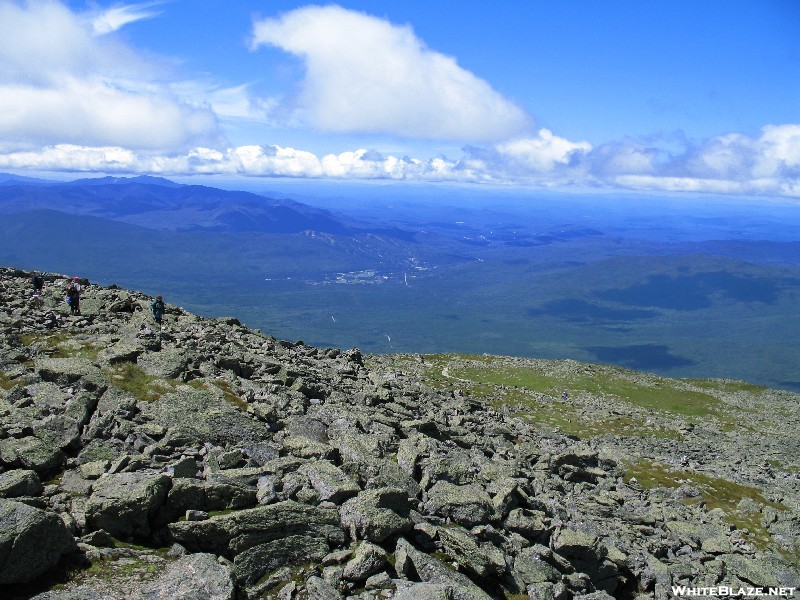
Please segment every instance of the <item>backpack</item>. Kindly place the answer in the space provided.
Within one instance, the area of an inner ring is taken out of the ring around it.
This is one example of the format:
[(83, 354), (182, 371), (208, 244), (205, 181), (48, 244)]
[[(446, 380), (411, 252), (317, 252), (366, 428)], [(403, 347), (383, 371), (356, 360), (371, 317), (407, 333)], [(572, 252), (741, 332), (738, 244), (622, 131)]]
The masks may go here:
[(33, 277), (33, 284), (35, 288), (35, 289), (39, 289), (43, 287), (44, 283), (44, 279), (41, 275), (37, 275)]

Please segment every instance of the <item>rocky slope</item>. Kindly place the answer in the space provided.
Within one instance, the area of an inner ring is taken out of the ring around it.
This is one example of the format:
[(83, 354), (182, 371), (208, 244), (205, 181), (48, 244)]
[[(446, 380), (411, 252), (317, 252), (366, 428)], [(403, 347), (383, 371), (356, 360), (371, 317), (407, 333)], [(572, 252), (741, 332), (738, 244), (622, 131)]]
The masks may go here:
[(70, 316), (61, 297), (66, 278), (48, 273), (44, 308), (29, 307), (30, 273), (0, 268), (0, 596), (8, 598), (71, 599), (130, 598), (478, 598), (529, 597), (542, 599), (672, 597), (672, 586), (799, 587), (800, 481), (798, 477), (798, 395), (730, 382), (676, 381), (591, 365), (491, 357), (419, 356), (362, 356), (358, 350), (323, 349), (278, 340), (242, 326), (236, 319), (204, 319), (171, 306), (160, 329), (151, 322), (146, 295), (85, 283), (81, 316)]

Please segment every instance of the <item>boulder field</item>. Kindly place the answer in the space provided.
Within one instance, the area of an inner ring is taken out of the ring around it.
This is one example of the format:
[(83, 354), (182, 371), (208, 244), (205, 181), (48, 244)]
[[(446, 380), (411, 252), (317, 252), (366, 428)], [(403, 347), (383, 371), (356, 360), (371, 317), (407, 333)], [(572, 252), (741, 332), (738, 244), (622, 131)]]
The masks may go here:
[[(712, 409), (691, 415), (636, 403), (637, 386), (673, 385), (627, 374), (626, 401), (592, 386), (609, 373), (570, 361), (548, 363), (548, 368), (583, 373), (580, 407), (559, 392), (476, 379), (475, 362), (494, 365), (488, 357), (375, 356), (278, 340), (230, 318), (201, 318), (169, 304), (161, 326), (152, 322), (146, 294), (83, 282), (81, 315), (71, 315), (63, 299), (64, 275), (45, 274), (44, 307), (31, 306), (30, 272), (2, 267), (0, 279), (0, 597), (48, 600), (328, 598), (479, 599), (672, 598), (675, 586), (783, 589), (789, 596), (799, 587), (800, 481), (798, 477), (798, 394), (731, 386), (714, 388)], [(531, 372), (543, 362), (497, 358), (503, 372)], [(750, 444), (735, 430), (750, 414), (760, 440)], [(675, 384), (679, 394), (694, 398), (712, 383)], [(582, 420), (549, 421), (577, 409)], [(594, 426), (568, 431), (567, 422)], [(625, 418), (629, 431), (611, 427)], [(725, 419), (734, 404), (738, 420)]]

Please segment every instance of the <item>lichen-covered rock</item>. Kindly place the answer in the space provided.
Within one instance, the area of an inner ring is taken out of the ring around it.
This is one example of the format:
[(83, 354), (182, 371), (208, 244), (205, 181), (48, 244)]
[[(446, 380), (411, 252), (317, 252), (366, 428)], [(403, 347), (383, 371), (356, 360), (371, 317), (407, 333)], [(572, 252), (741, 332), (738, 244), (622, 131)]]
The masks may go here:
[(170, 484), (170, 480), (166, 475), (143, 472), (123, 472), (99, 478), (93, 485), (93, 491), (86, 505), (86, 516), (87, 526), (91, 529), (104, 529), (112, 535), (126, 537), (130, 536), (145, 537), (151, 534), (151, 522), (159, 508), (166, 499)]
[(167, 495), (166, 500), (159, 510), (155, 520), (155, 526), (162, 526), (175, 521), (188, 510), (216, 511), (240, 509), (255, 506), (256, 502), (256, 491), (253, 487), (217, 482), (212, 482), (190, 479), (173, 479), (172, 485)]
[(12, 498), (26, 496), (37, 496), (42, 493), (43, 487), (40, 479), (35, 471), (24, 469), (16, 469), (0, 474), (0, 498)]
[(435, 558), (417, 550), (403, 538), (399, 538), (397, 543), (395, 554), (395, 562), (397, 571), (406, 575), (416, 574), (420, 580), (427, 583), (442, 584), (452, 589), (452, 597), (456, 600), (490, 600), (491, 597), (471, 581), (468, 577), (449, 568)]
[(312, 576), (306, 582), (306, 590), (309, 600), (339, 600), (342, 596), (336, 589), (335, 587), (320, 577)]
[(286, 537), (299, 535), (325, 539), (333, 546), (341, 546), (346, 539), (339, 523), (339, 516), (337, 510), (315, 507), (293, 501), (284, 501), (270, 505), (236, 511), (227, 514), (214, 516), (205, 521), (172, 523), (168, 527), (174, 539), (191, 551), (211, 552), (231, 558), (252, 547)]
[(231, 600), (235, 598), (236, 588), (230, 571), (224, 566), (219, 563), (214, 555), (205, 553), (198, 553), (185, 556), (174, 562), (164, 574), (160, 576), (156, 582), (144, 586), (138, 594), (134, 594), (135, 600)]
[(76, 547), (74, 539), (62, 520), (55, 514), (11, 500), (0, 499), (0, 585), (30, 582), (46, 572), (57, 564), (62, 556), (73, 551)]
[(352, 558), (345, 565), (343, 571), (343, 578), (353, 581), (362, 581), (383, 569), (387, 562), (387, 556), (386, 551), (382, 548), (369, 542), (362, 542), (356, 549)]
[(442, 583), (408, 583), (410, 584), (398, 586), (398, 593), (394, 596), (395, 600), (451, 600), (454, 598), (453, 587), (454, 586)]
[(330, 546), (325, 538), (300, 535), (291, 535), (251, 547), (236, 555), (234, 559), (234, 574), (240, 585), (249, 586), (256, 582), (265, 574), (287, 565), (304, 564), (313, 561), (319, 561), (330, 552)]
[(542, 556), (533, 548), (525, 548), (514, 557), (513, 574), (516, 580), (521, 583), (521, 587), (525, 589), (532, 584), (537, 584), (549, 582), (556, 583), (561, 580), (561, 572), (553, 566), (544, 560)]
[(425, 503), (425, 508), (428, 513), (451, 519), (455, 522), (468, 527), (488, 522), (496, 516), (491, 499), (483, 487), (478, 484), (456, 485), (446, 481), (438, 481), (427, 493), (427, 499)]
[(64, 464), (65, 456), (61, 449), (34, 436), (28, 436), (20, 439), (11, 438), (0, 441), (0, 464), (13, 468), (24, 468), (33, 470), (39, 473), (45, 473), (50, 472)]
[(37, 359), (35, 365), (36, 370), (44, 381), (50, 381), (62, 386), (67, 386), (80, 383), (83, 388), (91, 390), (104, 389), (108, 384), (107, 378), (101, 370), (88, 359), (76, 357), (69, 357), (65, 358), (45, 358)]
[(563, 529), (553, 538), (552, 549), (568, 559), (576, 571), (587, 574), (596, 588), (613, 594), (625, 580), (625, 576), (621, 573), (618, 565), (612, 561), (607, 559), (608, 550), (595, 535), (572, 529)]
[(487, 577), (497, 575), (505, 571), (506, 565), (503, 553), (496, 547), (489, 543), (480, 543), (471, 535), (460, 527), (443, 527), (438, 529), (438, 537), (446, 554), (468, 571), (479, 577)]
[(544, 512), (518, 508), (510, 511), (504, 522), (504, 527), (510, 531), (517, 533), (531, 540), (538, 541), (545, 541), (549, 534), (550, 529), (546, 522), (546, 516)]
[(322, 501), (329, 501), (337, 503), (358, 494), (361, 488), (340, 469), (330, 462), (325, 460), (320, 460), (306, 464), (299, 470), (305, 474)]
[(342, 526), (351, 531), (352, 536), (378, 543), (382, 542), (392, 535), (411, 529), (410, 506), (405, 490), (390, 488), (381, 488), (372, 490), (365, 490), (355, 497), (348, 500), (342, 505), (340, 510)]

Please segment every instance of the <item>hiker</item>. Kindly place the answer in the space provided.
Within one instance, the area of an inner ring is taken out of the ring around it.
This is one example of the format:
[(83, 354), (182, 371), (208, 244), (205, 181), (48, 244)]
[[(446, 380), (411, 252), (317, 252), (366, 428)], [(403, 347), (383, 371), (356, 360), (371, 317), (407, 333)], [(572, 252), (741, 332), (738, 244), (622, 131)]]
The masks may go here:
[(44, 279), (41, 274), (35, 273), (31, 277), (33, 288), (33, 293), (29, 303), (35, 308), (43, 308), (44, 302), (42, 298), (44, 282)]
[(76, 276), (70, 281), (66, 287), (66, 295), (67, 293), (66, 301), (70, 304), (71, 314), (74, 315), (80, 315), (80, 300), (81, 286), (79, 282), (79, 278)]
[(34, 290), (34, 294), (38, 293), (41, 296), (44, 284), (44, 280), (43, 276), (39, 273), (34, 273), (31, 278), (32, 283)]
[(151, 308), (153, 316), (154, 321), (160, 325), (162, 321), (165, 310), (165, 304), (161, 295), (157, 295), (155, 300), (151, 304)]

